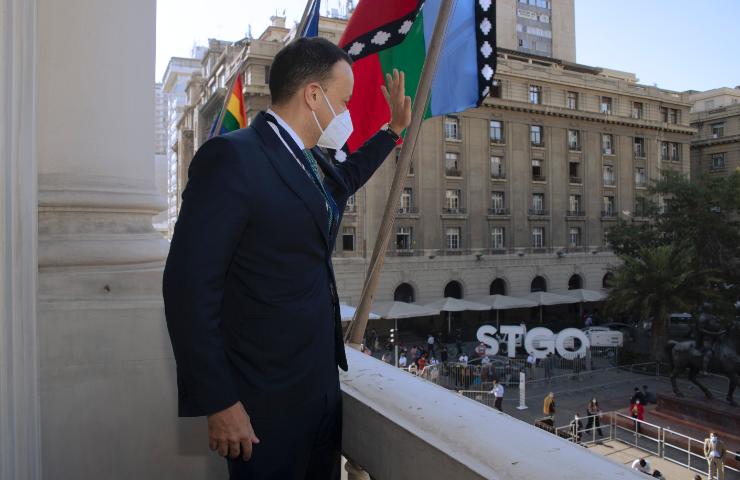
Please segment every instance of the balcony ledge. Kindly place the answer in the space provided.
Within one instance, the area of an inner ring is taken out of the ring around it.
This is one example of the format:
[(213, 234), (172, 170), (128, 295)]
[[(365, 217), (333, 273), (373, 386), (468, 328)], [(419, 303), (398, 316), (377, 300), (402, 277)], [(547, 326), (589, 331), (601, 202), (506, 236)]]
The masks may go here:
[[(575, 478), (604, 479), (640, 479), (644, 476), (565, 440), (352, 349), (346, 348), (350, 371), (340, 373), (343, 398), (343, 453), (377, 480), (418, 478), (435, 479), (490, 479), (503, 480), (526, 479), (569, 480)], [(508, 396), (511, 405), (514, 393)]]

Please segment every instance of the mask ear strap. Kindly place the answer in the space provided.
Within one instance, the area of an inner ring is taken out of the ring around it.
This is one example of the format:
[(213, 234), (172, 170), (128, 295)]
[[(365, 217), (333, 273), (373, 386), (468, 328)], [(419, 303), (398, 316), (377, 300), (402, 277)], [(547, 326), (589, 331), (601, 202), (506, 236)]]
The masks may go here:
[(337, 116), (323, 89), (323, 86), (322, 88), (320, 84), (319, 86), (320, 88), (327, 104), (329, 107), (334, 117), (336, 117)]

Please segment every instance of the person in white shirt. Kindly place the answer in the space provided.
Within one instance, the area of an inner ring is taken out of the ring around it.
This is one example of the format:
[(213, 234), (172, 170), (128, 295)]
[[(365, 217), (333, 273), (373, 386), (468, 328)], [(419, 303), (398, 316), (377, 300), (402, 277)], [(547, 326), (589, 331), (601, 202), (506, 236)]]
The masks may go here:
[(491, 392), (494, 396), (494, 407), (500, 411), (504, 411), (502, 409), (502, 404), (504, 393), (504, 386), (497, 380), (499, 379), (494, 379), (494, 383), (493, 388)]
[(398, 366), (401, 368), (405, 368), (407, 365), (407, 359), (405, 353), (401, 353), (398, 362)]
[(715, 432), (711, 432), (709, 438), (705, 439), (704, 444), (704, 454), (708, 464), (708, 474), (707, 478), (711, 480), (716, 475), (717, 480), (724, 480), (724, 457), (727, 451), (724, 443), (719, 440), (717, 435)]
[(459, 358), (459, 362), (467, 364), (469, 360), (468, 354), (462, 353)]
[(432, 334), (429, 334), (427, 339), (428, 351), (430, 356), (434, 356), (435, 352), (435, 339)]
[(632, 469), (643, 473), (650, 474), (651, 470), (650, 463), (643, 458), (634, 460), (631, 466)]

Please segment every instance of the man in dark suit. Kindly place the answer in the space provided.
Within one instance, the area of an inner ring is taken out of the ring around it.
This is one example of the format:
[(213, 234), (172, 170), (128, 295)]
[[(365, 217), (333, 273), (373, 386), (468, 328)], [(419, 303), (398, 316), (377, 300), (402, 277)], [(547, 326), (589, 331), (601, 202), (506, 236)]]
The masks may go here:
[(337, 366), (347, 369), (331, 255), (346, 202), (371, 176), (395, 147), (400, 133), (410, 123), (410, 99), (404, 93), (404, 76), (395, 71), (382, 88), (391, 110), (390, 122), (344, 162), (333, 166), (315, 146), (340, 148), (352, 130), (347, 104), (354, 88), (350, 59), (344, 51), (323, 38), (296, 39), (277, 54), (270, 70), (271, 109), (258, 114), (249, 127), (208, 140), (198, 151), (189, 168), (189, 176), (164, 273), (163, 290), (167, 323), (176, 361), (180, 416), (208, 416), (209, 446), (227, 459), (231, 479), (338, 479), (340, 474), (341, 408)]

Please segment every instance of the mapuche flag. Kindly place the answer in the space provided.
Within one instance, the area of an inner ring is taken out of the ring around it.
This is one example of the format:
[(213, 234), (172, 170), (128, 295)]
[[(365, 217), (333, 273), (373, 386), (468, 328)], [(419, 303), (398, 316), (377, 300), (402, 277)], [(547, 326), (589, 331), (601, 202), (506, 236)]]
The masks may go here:
[[(354, 151), (368, 139), (389, 119), (390, 111), (379, 87), (385, 83), (385, 75), (395, 68), (406, 73), (406, 93), (414, 101), (418, 83), (430, 43), (441, 1), (449, 0), (361, 0), (352, 15), (339, 44), (353, 58), (354, 87), (349, 109), (353, 119), (354, 131), (348, 142), (349, 150)], [(425, 118), (463, 111), (480, 105), (490, 91), (496, 66), (495, 0), (457, 0), (447, 26), (427, 108)]]
[[(238, 75), (234, 82), (232, 90), (229, 94), (229, 98), (226, 101), (226, 107), (223, 111), (223, 119), (219, 133), (219, 135), (243, 128), (247, 125), (241, 77), (241, 75)], [(219, 121), (219, 116), (217, 116), (211, 128), (209, 138), (213, 137)]]

